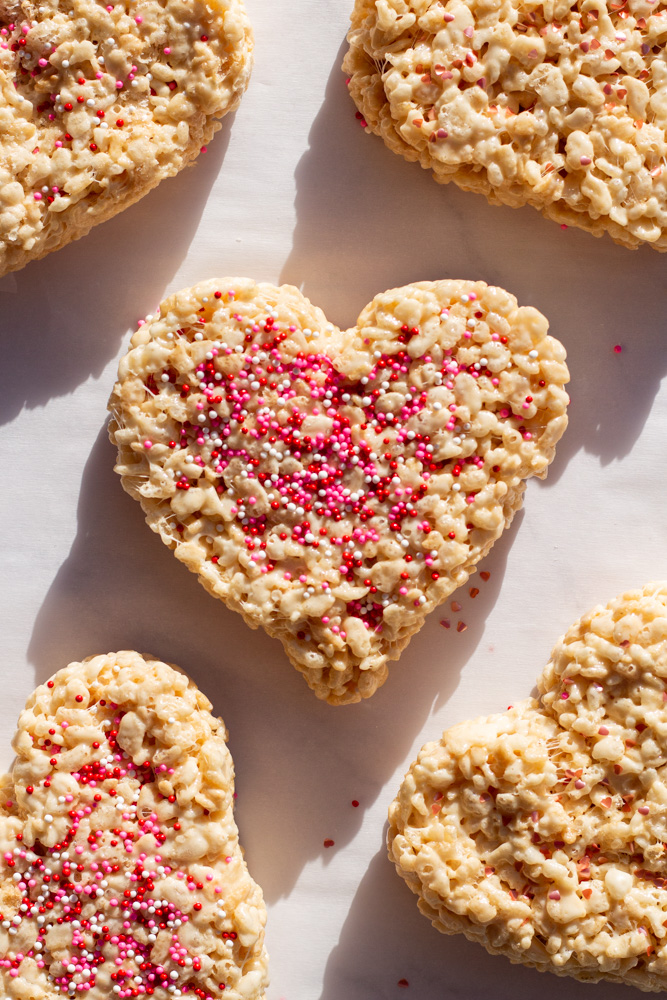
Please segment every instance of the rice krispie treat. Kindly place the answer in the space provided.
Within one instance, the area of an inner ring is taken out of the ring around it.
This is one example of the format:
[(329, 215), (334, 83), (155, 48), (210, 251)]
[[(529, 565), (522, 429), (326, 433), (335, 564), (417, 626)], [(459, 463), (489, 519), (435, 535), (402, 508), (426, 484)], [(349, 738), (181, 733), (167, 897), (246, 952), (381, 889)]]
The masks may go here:
[(220, 126), (218, 119), (236, 106), (249, 80), (253, 38), (242, 0), (139, 0), (129, 6), (96, 0), (44, 0), (37, 6), (30, 0), (3, 0), (0, 10), (0, 274), (15, 270), (87, 233), (92, 226), (118, 213), (194, 159)]
[(653, 583), (592, 610), (561, 638), (538, 682), (540, 700), (527, 699), (504, 713), (463, 723), (445, 732), (440, 742), (427, 744), (409, 771), (389, 813), (389, 854), (398, 871), (419, 898), (419, 909), (445, 934), (459, 933), (512, 961), (586, 981), (608, 980), (626, 983), (648, 991), (667, 990), (667, 583)]
[(0, 783), (0, 981), (2, 996), (8, 1000), (51, 1000), (84, 994), (91, 1000), (153, 996), (157, 1000), (186, 997), (198, 1000), (263, 1000), (267, 979), (267, 959), (264, 947), (265, 910), (261, 891), (247, 872), (233, 816), (233, 766), (222, 721), (210, 715), (211, 704), (184, 673), (153, 658), (126, 650), (70, 664), (33, 692), (18, 722), (13, 769)]
[(387, 677), (387, 661), (396, 658), (429, 613), (466, 579), (520, 507), (527, 477), (544, 477), (566, 423), (568, 374), (562, 345), (547, 334), (548, 322), (534, 307), (518, 307), (513, 295), (480, 282), (450, 281), (423, 282), (378, 294), (350, 330), (339, 330), (295, 288), (229, 278), (205, 282), (169, 297), (135, 334), (110, 400), (110, 437), (118, 447), (117, 467), (125, 489), (141, 503), (149, 525), (212, 594), (278, 639), (317, 695), (337, 705), (369, 696)]
[(645, 241), (660, 251), (667, 249), (667, 114), (664, 45), (667, 38), (667, 4), (662, 1), (558, 0), (551, 4), (463, 0), (356, 0), (344, 65), (352, 95), (366, 125), (394, 151), (432, 171), (436, 181), (483, 193), (491, 203), (519, 206), (528, 203), (558, 222), (583, 228), (597, 236), (607, 231), (615, 241), (633, 249)]

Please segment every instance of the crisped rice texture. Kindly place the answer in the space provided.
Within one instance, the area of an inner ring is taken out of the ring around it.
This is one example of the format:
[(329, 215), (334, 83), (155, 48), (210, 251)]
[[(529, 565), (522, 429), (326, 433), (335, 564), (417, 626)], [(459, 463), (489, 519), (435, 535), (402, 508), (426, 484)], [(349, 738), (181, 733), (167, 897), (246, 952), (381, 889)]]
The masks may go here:
[(110, 400), (110, 436), (118, 447), (117, 467), (125, 489), (141, 503), (149, 525), (215, 596), (278, 639), (317, 696), (337, 705), (369, 696), (387, 677), (387, 660), (396, 659), (429, 612), (465, 581), (520, 506), (527, 477), (544, 477), (566, 423), (568, 373), (563, 346), (547, 334), (548, 323), (535, 308), (519, 307), (511, 294), (480, 282), (444, 281), (418, 283), (377, 295), (350, 330), (339, 330), (295, 288), (228, 278), (206, 282), (167, 298), (156, 316), (135, 334)]
[(249, 79), (252, 48), (251, 28), (241, 0), (139, 0), (126, 9), (123, 4), (107, 5), (100, 0), (45, 0), (38, 6), (30, 0), (6, 0), (0, 6), (0, 274), (15, 270), (87, 233), (91, 227), (131, 205), (167, 176), (173, 175), (194, 159), (220, 126), (218, 119), (237, 105)]
[(394, 151), (432, 171), (435, 180), (484, 194), (491, 203), (519, 206), (528, 203), (559, 223), (577, 226), (599, 236), (607, 231), (616, 242), (634, 248), (644, 242), (663, 252), (667, 247), (667, 64), (663, 50), (667, 34), (667, 3), (640, 0), (618, 3), (607, 0), (551, 0), (529, 4), (503, 0), (356, 0), (344, 65), (351, 94), (370, 129)]
[(389, 813), (389, 854), (399, 873), (419, 897), (419, 908), (443, 933), (460, 933), (512, 961), (586, 981), (609, 980), (630, 984), (647, 991), (667, 990), (667, 583), (653, 583), (592, 610), (561, 638), (538, 682), (540, 701), (529, 699), (500, 714), (461, 724), (445, 732), (440, 742), (427, 744), (409, 771)]
[(20, 717), (14, 744), (16, 758), (11, 773), (1, 780), (0, 849), (0, 980), (2, 996), (14, 1000), (46, 1000), (83, 994), (91, 1000), (108, 1000), (152, 993), (156, 1000), (186, 997), (190, 1000), (263, 1000), (267, 979), (267, 959), (264, 947), (265, 910), (261, 891), (247, 871), (233, 816), (233, 766), (222, 721), (211, 716), (209, 702), (184, 673), (149, 656), (123, 650), (70, 664), (34, 691)]

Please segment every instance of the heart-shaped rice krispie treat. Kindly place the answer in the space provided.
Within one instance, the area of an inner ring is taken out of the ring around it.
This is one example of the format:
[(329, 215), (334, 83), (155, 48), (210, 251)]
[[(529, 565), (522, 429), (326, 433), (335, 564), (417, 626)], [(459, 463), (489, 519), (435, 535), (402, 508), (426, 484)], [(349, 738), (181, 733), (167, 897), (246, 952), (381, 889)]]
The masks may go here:
[(425, 745), (390, 809), (389, 851), (399, 873), (419, 897), (419, 909), (445, 934), (459, 933), (512, 961), (586, 981), (604, 979), (627, 983), (648, 991), (667, 990), (667, 584), (651, 584), (594, 609), (562, 637), (538, 682), (540, 700), (529, 699), (501, 714), (464, 723), (446, 731), (440, 742)]
[(134, 0), (129, 4), (105, 4), (99, 0), (46, 0), (37, 7), (31, 0), (0, 0), (0, 274), (15, 270), (87, 233), (91, 227), (123, 210), (195, 158), (220, 125), (217, 119), (237, 105), (249, 79), (253, 38), (242, 0)]
[(265, 910), (261, 891), (247, 871), (233, 816), (233, 766), (222, 721), (211, 716), (209, 701), (180, 670), (126, 650), (71, 664), (34, 692), (21, 715), (14, 743), (16, 758), (11, 773), (0, 782), (0, 979), (3, 997), (18, 1000), (51, 1000), (83, 994), (91, 1000), (153, 996), (158, 1000), (182, 997), (204, 1000), (263, 1000), (267, 979), (267, 958), (264, 948)]
[(546, 318), (501, 289), (464, 281), (422, 282), (380, 294), (363, 310), (355, 328), (338, 330), (295, 288), (230, 278), (202, 283), (167, 298), (154, 318), (136, 332), (110, 400), (110, 436), (119, 448), (117, 469), (125, 489), (141, 503), (150, 526), (213, 594), (242, 614), (247, 623), (281, 639), (289, 657), (319, 697), (341, 704), (369, 696), (387, 677), (387, 660), (396, 658), (431, 610), (463, 583), (521, 505), (526, 478), (545, 475), (567, 421), (565, 350), (548, 334)]
[(462, 189), (482, 192), (492, 204), (533, 205), (549, 218), (600, 235), (607, 231), (615, 241), (633, 248), (645, 241), (660, 251), (667, 250), (667, 65), (663, 56), (667, 34), (667, 4), (661, 0), (592, 0), (558, 0), (550, 3), (488, 2), (481, 0), (356, 0), (344, 69), (349, 75), (349, 88), (367, 127), (408, 160), (418, 160), (441, 184), (454, 180)]

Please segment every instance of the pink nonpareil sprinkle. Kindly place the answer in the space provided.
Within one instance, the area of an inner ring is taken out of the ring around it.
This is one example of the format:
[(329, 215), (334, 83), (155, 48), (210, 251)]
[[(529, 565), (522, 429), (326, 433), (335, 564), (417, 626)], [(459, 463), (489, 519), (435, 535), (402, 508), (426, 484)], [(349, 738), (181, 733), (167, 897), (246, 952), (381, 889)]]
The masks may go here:
[(616, 344), (613, 349), (615, 354), (620, 354), (622, 351), (622, 347), (620, 344)]

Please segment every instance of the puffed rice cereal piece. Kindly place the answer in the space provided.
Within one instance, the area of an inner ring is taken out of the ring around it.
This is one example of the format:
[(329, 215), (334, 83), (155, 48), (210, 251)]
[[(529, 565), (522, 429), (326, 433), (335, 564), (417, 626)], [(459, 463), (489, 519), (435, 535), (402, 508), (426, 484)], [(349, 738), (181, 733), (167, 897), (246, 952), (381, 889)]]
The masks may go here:
[(212, 594), (281, 641), (291, 661), (319, 697), (339, 705), (370, 696), (387, 676), (387, 660), (396, 659), (427, 615), (467, 578), (520, 507), (527, 477), (544, 477), (566, 423), (568, 373), (562, 344), (547, 334), (548, 322), (534, 307), (519, 307), (513, 295), (480, 282), (450, 281), (422, 282), (379, 294), (362, 312), (355, 328), (339, 330), (295, 288), (229, 278), (205, 282), (169, 297), (133, 337), (110, 400), (110, 437), (119, 449), (116, 469), (127, 492), (139, 500), (150, 526)]
[(34, 691), (21, 715), (13, 745), (17, 755), (10, 774), (0, 780), (0, 979), (2, 996), (8, 1000), (53, 1000), (57, 996), (85, 996), (92, 1000), (114, 1000), (151, 994), (158, 1000), (186, 997), (197, 1000), (263, 1000), (268, 979), (264, 935), (266, 914), (261, 891), (247, 871), (233, 815), (233, 766), (222, 721), (210, 715), (211, 704), (183, 672), (148, 656), (125, 650), (72, 663)]
[(461, 933), (511, 961), (591, 982), (603, 979), (632, 985), (648, 992), (667, 988), (667, 583), (653, 583), (592, 609), (558, 643), (538, 682), (540, 700), (528, 699), (501, 714), (462, 723), (422, 749), (389, 810), (388, 852), (398, 871), (419, 898), (419, 909), (445, 934)]
[(218, 119), (237, 105), (247, 85), (251, 68), (252, 33), (242, 0), (140, 0), (130, 5), (107, 5), (99, 0), (3, 0), (0, 10), (0, 275), (16, 269), (86, 234), (92, 227), (131, 205), (159, 183), (193, 161), (220, 126)]
[(667, 3), (648, 0), (555, 0), (529, 4), (503, 0), (356, 0), (344, 65), (351, 94), (369, 131), (381, 136), (390, 149), (430, 170), (440, 184), (452, 181), (465, 190), (482, 192), (492, 204), (532, 205), (548, 218), (601, 235), (606, 231), (617, 242), (633, 249), (644, 242), (663, 252), (667, 247), (667, 66), (663, 53), (667, 34)]

